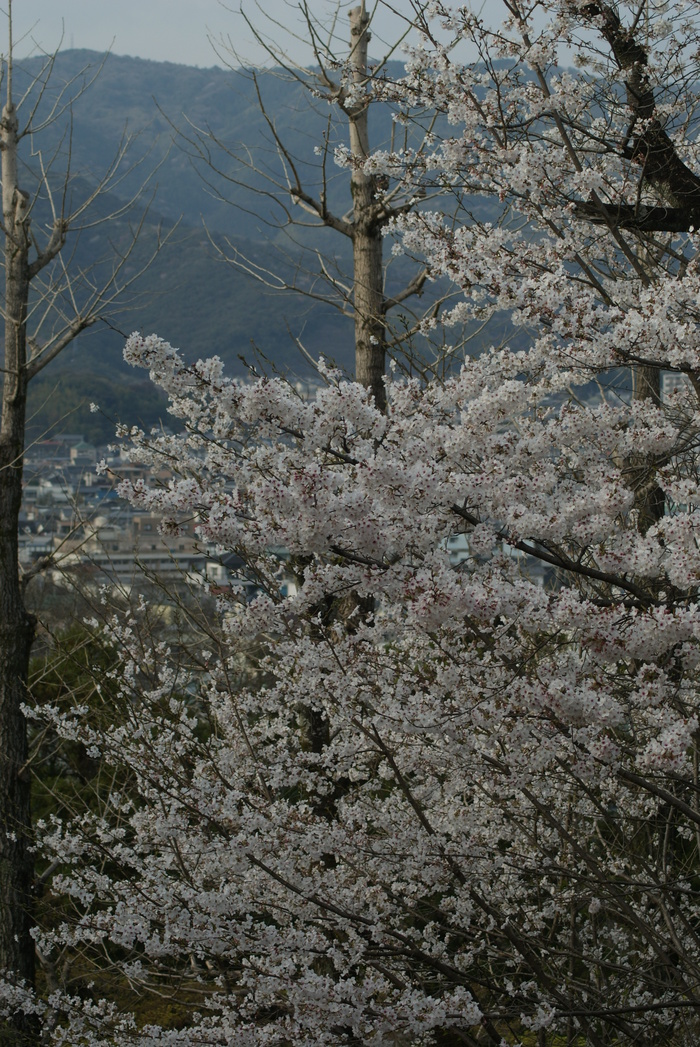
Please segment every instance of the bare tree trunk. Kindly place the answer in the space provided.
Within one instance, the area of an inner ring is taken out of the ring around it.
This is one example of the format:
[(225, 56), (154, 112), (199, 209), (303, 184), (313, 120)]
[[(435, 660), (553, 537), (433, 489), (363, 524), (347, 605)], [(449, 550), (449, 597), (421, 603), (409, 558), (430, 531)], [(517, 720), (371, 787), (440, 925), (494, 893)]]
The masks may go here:
[[(70, 173), (70, 149), (68, 145), (68, 170), (59, 176), (59, 191), (55, 195), (47, 177), (52, 163), (43, 166), (30, 196), (19, 187), (18, 174), (20, 142), (62, 115), (71, 104), (63, 100), (33, 126), (32, 121), (36, 108), (22, 126), (13, 98), (12, 0), (5, 5), (9, 44), (2, 71), (6, 93), (0, 121), (0, 168), (2, 207), (0, 231), (4, 252), (4, 285), (0, 293), (0, 315), (4, 321), (4, 357), (0, 371), (0, 779), (0, 970), (32, 987), (35, 980), (35, 948), (32, 934), (34, 877), (27, 726), (22, 709), (28, 697), (27, 682), (35, 622), (24, 605), (24, 579), (20, 571), (18, 526), (21, 506), (26, 407), (29, 382), (85, 329), (93, 324), (147, 265), (137, 267), (135, 273), (120, 277), (130, 250), (116, 258), (112, 270), (76, 302), (69, 273), (60, 269), (57, 278), (49, 277), (50, 292), (37, 283), (37, 296), (47, 305), (28, 334), (29, 299), (32, 282), (62, 253), (70, 225), (107, 189), (124, 153), (119, 149), (111, 170), (86, 199), (71, 208), (66, 188)], [(19, 1014), (0, 1028), (0, 1041), (34, 1046), (39, 1038), (36, 1018)], [(50, 202), (53, 214), (51, 225), (30, 231), (31, 202), (41, 195)], [(73, 303), (74, 313), (66, 317), (52, 308), (52, 297), (59, 287)], [(35, 138), (31, 148), (40, 156), (41, 151)]]
[[(30, 277), (29, 262), (30, 245), (28, 199), (17, 185), (18, 118), (10, 97), (4, 107), (0, 127), (3, 217), (5, 244), (5, 309), (4, 368), (0, 430), (0, 825), (0, 966), (32, 985), (35, 971), (34, 944), (31, 936), (33, 863), (31, 845), (30, 778), (27, 769), (27, 730), (22, 705), (25, 701), (30, 653), (35, 623), (25, 609), (20, 582), (18, 554), (18, 524), (21, 501), (25, 414), (27, 394), (26, 329)], [(15, 1028), (30, 1033), (23, 1018), (16, 1019)]]
[[(387, 405), (384, 383), (387, 348), (421, 333), (422, 319), (436, 316), (443, 302), (440, 296), (413, 318), (407, 334), (403, 315), (396, 333), (387, 317), (392, 309), (421, 295), (429, 272), (422, 265), (402, 289), (389, 296), (385, 295), (386, 273), (383, 261), (383, 232), (394, 217), (411, 212), (424, 191), (398, 183), (392, 187), (390, 175), (373, 173), (366, 163), (371, 159), (369, 111), (374, 102), (368, 60), (371, 17), (363, 0), (349, 12), (350, 53), (347, 59), (336, 53), (335, 18), (327, 39), (323, 24), (316, 21), (305, 3), (302, 8), (315, 69), (302, 68), (281, 49), (258, 36), (258, 30), (241, 9), (241, 15), (275, 64), (285, 69), (295, 83), (337, 109), (347, 121), (350, 152), (349, 172), (352, 206), (348, 213), (334, 213), (329, 206), (327, 165), (336, 135), (325, 136), (316, 172), (321, 184), (317, 189), (301, 178), (311, 165), (308, 158), (295, 150), (293, 133), (280, 130), (283, 120), (266, 109), (261, 83), (253, 72), (252, 78), (260, 110), (280, 160), (279, 174), (269, 162), (257, 159), (257, 150), (231, 150), (208, 131), (182, 134), (187, 151), (219, 177), (260, 196), (266, 217), (270, 199), (280, 208), (281, 218), (272, 222), (281, 230), (294, 225), (331, 229), (352, 241), (354, 269), (347, 279), (333, 259), (328, 265), (319, 252), (313, 252), (320, 264), (311, 281), (265, 267), (230, 243), (233, 253), (220, 249), (225, 260), (270, 287), (292, 291), (337, 307), (343, 316), (354, 318), (355, 379), (372, 393), (376, 405), (383, 411)], [(228, 172), (229, 163), (214, 160), (214, 149), (234, 161), (235, 171), (248, 171), (250, 179)], [(316, 275), (331, 292), (316, 291)], [(230, 49), (236, 68), (241, 69), (240, 56)], [(288, 203), (304, 212), (301, 219), (296, 218)], [(300, 263), (297, 273), (309, 275)], [(394, 49), (378, 62), (382, 66)]]
[(358, 100), (348, 107), (350, 144), (353, 160), (351, 187), (353, 202), (353, 278), (356, 379), (373, 393), (375, 404), (383, 411), (386, 405), (384, 382), (386, 337), (383, 307), (382, 225), (377, 200), (377, 178), (363, 170), (362, 164), (370, 155), (368, 124), (368, 100), (363, 96), (367, 78), (368, 27), (370, 19), (363, 1), (362, 6), (350, 10), (351, 46), (350, 66), (353, 84)]

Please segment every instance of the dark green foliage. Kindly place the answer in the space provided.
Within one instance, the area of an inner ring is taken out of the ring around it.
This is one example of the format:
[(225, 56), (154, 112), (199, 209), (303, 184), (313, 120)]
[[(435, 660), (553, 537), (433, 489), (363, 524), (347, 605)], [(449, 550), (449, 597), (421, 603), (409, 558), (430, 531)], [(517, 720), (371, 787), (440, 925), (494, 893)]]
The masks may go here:
[[(35, 380), (30, 389), (29, 408), (30, 422), (27, 428), (29, 441), (40, 440), (49, 435), (56, 435), (62, 432), (81, 433), (86, 441), (97, 446), (114, 441), (116, 421), (149, 429), (160, 424), (174, 426), (174, 420), (168, 416), (165, 402), (150, 382), (130, 380), (125, 376), (114, 379), (87, 371), (54, 373), (49, 371)], [(91, 412), (90, 403), (99, 404), (100, 412)]]
[[(115, 720), (117, 687), (108, 672), (115, 664), (115, 654), (102, 641), (99, 635), (86, 626), (77, 623), (50, 640), (50, 645), (31, 661), (29, 687), (33, 705), (53, 705), (64, 712), (81, 706), (89, 708), (90, 716), (105, 726)], [(45, 818), (52, 814), (60, 816), (77, 808), (93, 808), (100, 791), (100, 761), (81, 744), (60, 739), (49, 729), (43, 728), (32, 737), (32, 760), (33, 780), (32, 803), (34, 819)]]

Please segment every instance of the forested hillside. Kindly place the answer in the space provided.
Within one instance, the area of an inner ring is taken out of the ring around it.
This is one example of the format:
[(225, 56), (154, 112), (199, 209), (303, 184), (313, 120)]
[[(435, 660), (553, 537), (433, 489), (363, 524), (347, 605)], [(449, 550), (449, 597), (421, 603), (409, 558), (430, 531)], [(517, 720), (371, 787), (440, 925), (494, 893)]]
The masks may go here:
[[(293, 296), (271, 295), (254, 279), (224, 261), (215, 244), (230, 254), (224, 236), (247, 256), (262, 257), (270, 233), (246, 210), (215, 199), (178, 133), (193, 124), (211, 127), (213, 135), (230, 140), (233, 127), (237, 143), (250, 142), (263, 149), (262, 130), (264, 120), (252, 94), (252, 81), (244, 75), (215, 69), (203, 70), (76, 50), (59, 53), (41, 104), (48, 114), (55, 103), (72, 99), (71, 166), (77, 192), (111, 167), (124, 135), (131, 137), (121, 168), (124, 174), (110, 200), (100, 200), (101, 213), (117, 212), (147, 184), (132, 208), (109, 223), (109, 239), (87, 227), (72, 243), (80, 266), (85, 270), (130, 240), (130, 231), (148, 209), (137, 252), (129, 263), (135, 270), (151, 250), (156, 238), (178, 227), (128, 297), (113, 311), (112, 328), (104, 323), (84, 334), (33, 389), (33, 434), (35, 439), (55, 423), (110, 438), (115, 417), (149, 424), (157, 420), (153, 400), (131, 390), (132, 374), (122, 361), (123, 338), (133, 330), (156, 331), (173, 340), (192, 358), (211, 353), (222, 355), (231, 370), (243, 371), (242, 357), (252, 359), (255, 345), (280, 368), (305, 371), (306, 365), (286, 332), (303, 337), (312, 352), (322, 352), (331, 341), (340, 363), (347, 363), (352, 339), (333, 326), (334, 312), (316, 306), (313, 311)], [(299, 99), (291, 102), (300, 124), (316, 121), (299, 87)], [(29, 84), (43, 68), (41, 59), (31, 59), (15, 74)], [(58, 146), (68, 124), (64, 118), (47, 130), (48, 147)], [(269, 73), (263, 79), (272, 106), (279, 80)], [(256, 202), (240, 190), (226, 193), (250, 209)], [(89, 415), (88, 404), (96, 399), (108, 417)], [(34, 224), (50, 220), (47, 214), (33, 214)], [(88, 92), (80, 90), (96, 76)]]
[[(87, 413), (90, 400), (99, 400), (108, 376), (112, 395), (105, 407), (108, 416), (119, 400), (131, 411), (124, 421), (152, 423), (159, 419), (152, 405), (125, 391), (133, 376), (122, 360), (123, 337), (133, 331), (154, 332), (178, 345), (190, 360), (217, 353), (232, 373), (241, 373), (262, 354), (268, 368), (305, 378), (310, 368), (296, 340), (314, 357), (322, 355), (344, 367), (352, 367), (353, 339), (351, 324), (328, 304), (265, 286), (226, 259), (243, 257), (278, 277), (313, 287), (320, 254), (341, 273), (349, 270), (349, 243), (329, 230), (290, 227), (280, 206), (271, 198), (269, 178), (280, 179), (282, 169), (266, 115), (292, 145), (304, 181), (317, 192), (321, 176), (316, 150), (319, 144), (344, 145), (342, 128), (329, 123), (332, 109), (280, 71), (201, 69), (79, 50), (60, 52), (39, 105), (48, 113), (53, 104), (71, 101), (71, 168), (78, 189), (101, 176), (112, 164), (124, 135), (131, 136), (115, 192), (99, 206), (117, 211), (147, 183), (130, 211), (110, 223), (110, 237), (85, 229), (75, 242), (76, 257), (86, 269), (130, 237), (130, 230), (148, 208), (139, 247), (130, 263), (136, 269), (158, 237), (178, 227), (126, 300), (114, 309), (111, 326), (104, 324), (84, 334), (33, 389), (34, 438), (69, 412), (66, 427), (111, 437), (112, 422)], [(329, 206), (341, 215), (351, 204), (347, 175), (330, 162), (326, 190)], [(396, 129), (387, 106), (372, 106), (371, 136), (376, 146), (389, 144)], [(398, 288), (410, 278), (411, 262), (399, 259), (388, 278)], [(28, 84), (42, 69), (40, 58), (25, 61), (16, 75)], [(67, 120), (60, 120), (46, 131), (45, 149), (66, 134)], [(54, 390), (68, 391), (57, 401)]]

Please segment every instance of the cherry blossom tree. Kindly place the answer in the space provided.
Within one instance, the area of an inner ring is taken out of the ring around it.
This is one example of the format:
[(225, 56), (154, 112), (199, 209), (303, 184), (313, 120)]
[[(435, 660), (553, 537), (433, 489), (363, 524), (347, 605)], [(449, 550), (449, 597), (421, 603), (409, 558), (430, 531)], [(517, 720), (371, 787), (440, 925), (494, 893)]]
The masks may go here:
[[(406, 214), (395, 223), (405, 247), (462, 290), (462, 300), (444, 323), (507, 312), (518, 342), (482, 353), (439, 384), (387, 377), (385, 412), (366, 388), (326, 369), (324, 388), (308, 403), (277, 378), (246, 384), (228, 379), (216, 358), (189, 365), (157, 336), (132, 336), (125, 354), (167, 392), (185, 435), (127, 433), (134, 460), (175, 469), (172, 482), (123, 484), (132, 503), (160, 513), (167, 530), (195, 516), (203, 540), (242, 557), (259, 593), (249, 605), (235, 592), (220, 594), (221, 633), (190, 667), (156, 644), (143, 654), (138, 613), (111, 621), (106, 638), (120, 654), (121, 720), (105, 731), (84, 711), (42, 710), (54, 729), (130, 775), (97, 812), (39, 826), (40, 846), (60, 866), (52, 888), (74, 912), (38, 935), (45, 956), (69, 947), (117, 966), (134, 991), (186, 994), (193, 1011), (181, 1026), (136, 1021), (107, 999), (77, 997), (59, 983), (48, 1002), (8, 984), (5, 1006), (35, 1008), (56, 1043), (306, 1045), (397, 1044), (677, 1045), (696, 1041), (699, 1032), (700, 908), (698, 512), (699, 274), (694, 226), (697, 11), (691, 4), (617, 6), (559, 0), (542, 12), (507, 1), (503, 25), (490, 27), (468, 9), (450, 13), (436, 3), (418, 14), (422, 37), (391, 97), (446, 113), (455, 133), (427, 152), (374, 155), (365, 165), (409, 184), (468, 187), (509, 206), (507, 221), (447, 223), (439, 212)], [(449, 42), (469, 37), (480, 61), (465, 65)], [(468, 552), (457, 567), (450, 562), (449, 542), (459, 533)], [(309, 737), (298, 717), (311, 708), (324, 728)], [(661, 373), (686, 376), (661, 398)]]

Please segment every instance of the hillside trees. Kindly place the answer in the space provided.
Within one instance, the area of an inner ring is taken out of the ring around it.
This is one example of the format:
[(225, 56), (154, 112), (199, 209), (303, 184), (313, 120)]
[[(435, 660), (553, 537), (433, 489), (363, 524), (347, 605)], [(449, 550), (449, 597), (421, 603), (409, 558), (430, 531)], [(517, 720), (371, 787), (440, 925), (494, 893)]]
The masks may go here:
[[(22, 470), (28, 384), (79, 335), (105, 313), (115, 297), (136, 278), (133, 269), (126, 275), (134, 239), (119, 250), (110, 245), (107, 262), (71, 274), (67, 245), (81, 227), (95, 227), (94, 208), (118, 181), (125, 142), (100, 184), (85, 186), (82, 199), (70, 165), (70, 94), (86, 88), (90, 77), (66, 85), (48, 110), (42, 99), (53, 65), (50, 55), (31, 90), (18, 101), (13, 90), (14, 65), (11, 3), (7, 15), (9, 43), (2, 67), (3, 106), (0, 121), (0, 155), (2, 190), (3, 289), (0, 305), (4, 329), (0, 432), (0, 753), (0, 968), (31, 984), (34, 976), (34, 942), (31, 936), (33, 864), (26, 726), (23, 707), (27, 699), (27, 674), (35, 624), (24, 603), (24, 589), (29, 576), (21, 573), (18, 558), (18, 523), (22, 493)], [(47, 154), (41, 150), (42, 131), (58, 120), (65, 129), (62, 143)]]
[[(109, 958), (143, 991), (180, 984), (197, 1003), (183, 1028), (141, 1027), (107, 1001), (53, 995), (43, 1026), (59, 1042), (277, 1045), (510, 1044), (676, 1047), (698, 1038), (699, 698), (698, 391), (700, 380), (697, 241), (694, 223), (697, 10), (682, 3), (664, 8), (552, 3), (543, 22), (508, 0), (503, 26), (490, 26), (466, 9), (451, 14), (432, 4), (402, 81), (384, 87), (396, 99), (444, 111), (455, 133), (426, 150), (376, 156), (364, 164), (414, 187), (461, 185), (509, 204), (509, 222), (445, 221), (440, 211), (408, 213), (395, 221), (408, 251), (424, 256), (430, 275), (452, 278), (462, 296), (446, 323), (507, 310), (526, 347), (494, 347), (439, 383), (387, 378), (385, 412), (363, 385), (326, 370), (326, 386), (308, 403), (280, 379), (230, 382), (215, 358), (191, 366), (156, 336), (130, 338), (126, 359), (148, 369), (188, 428), (183, 436), (131, 434), (134, 460), (175, 467), (170, 484), (124, 484), (132, 503), (160, 513), (168, 530), (196, 516), (203, 540), (241, 555), (260, 592), (248, 606), (234, 592), (220, 595), (225, 644), (201, 653), (198, 671), (174, 661), (164, 645), (144, 660), (136, 616), (110, 624), (128, 722), (99, 730), (80, 712), (42, 711), (56, 730), (133, 776), (98, 815), (40, 826), (42, 846), (62, 867), (52, 887), (74, 903), (74, 918), (39, 935), (43, 953), (70, 944)], [(307, 745), (296, 715), (311, 706), (328, 725), (322, 745)], [(279, 548), (304, 561), (295, 594), (282, 595)], [(466, 66), (445, 42), (471, 36), (482, 60)], [(337, 602), (350, 593), (372, 602), (373, 612), (336, 614)], [(455, 570), (445, 549), (454, 533), (464, 534), (469, 555)], [(263, 652), (254, 686), (239, 669), (251, 643)], [(688, 377), (668, 398), (659, 395), (662, 371)], [(46, 1007), (14, 990), (13, 1006)], [(556, 60), (570, 55), (582, 72), (563, 72)]]

